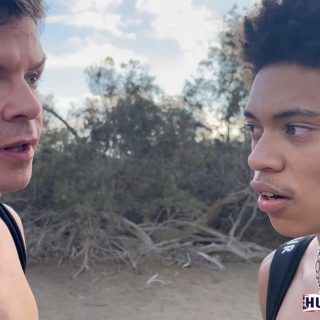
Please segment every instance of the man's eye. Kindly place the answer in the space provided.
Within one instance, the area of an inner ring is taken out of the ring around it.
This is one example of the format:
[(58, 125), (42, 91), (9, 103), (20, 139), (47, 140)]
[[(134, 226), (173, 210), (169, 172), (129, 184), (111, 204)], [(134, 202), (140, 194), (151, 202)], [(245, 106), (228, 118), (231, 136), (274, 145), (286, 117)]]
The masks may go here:
[(256, 134), (261, 134), (262, 132), (261, 127), (260, 129), (257, 125), (248, 123), (244, 125), (246, 126), (245, 127), (251, 136), (258, 135)]
[(297, 125), (288, 125), (287, 124), (286, 133), (293, 136), (299, 136), (304, 134), (312, 130), (311, 128), (303, 126)]
[(39, 79), (39, 75), (36, 73), (32, 74), (26, 76), (26, 81), (29, 85), (29, 86), (33, 88), (37, 88), (38, 83)]

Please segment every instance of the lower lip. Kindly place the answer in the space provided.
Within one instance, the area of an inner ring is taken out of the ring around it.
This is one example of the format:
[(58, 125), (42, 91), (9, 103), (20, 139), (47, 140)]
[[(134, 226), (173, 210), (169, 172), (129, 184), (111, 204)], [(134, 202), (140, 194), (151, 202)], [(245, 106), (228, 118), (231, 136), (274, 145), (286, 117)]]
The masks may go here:
[(288, 204), (290, 200), (289, 198), (279, 199), (270, 200), (265, 197), (261, 195), (260, 195), (258, 199), (258, 206), (261, 211), (268, 213), (274, 213), (279, 211), (285, 208)]
[(22, 163), (27, 162), (33, 159), (34, 155), (34, 151), (32, 147), (30, 146), (23, 151), (21, 152), (15, 152), (7, 150), (0, 150), (0, 158), (8, 162), (10, 162), (14, 164), (18, 164)]

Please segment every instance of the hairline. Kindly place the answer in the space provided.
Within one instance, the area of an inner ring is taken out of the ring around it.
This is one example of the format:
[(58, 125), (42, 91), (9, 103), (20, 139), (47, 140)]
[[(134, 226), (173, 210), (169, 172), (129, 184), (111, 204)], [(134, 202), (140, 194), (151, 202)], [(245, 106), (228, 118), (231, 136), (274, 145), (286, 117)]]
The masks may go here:
[[(10, 6), (4, 5), (0, 5), (0, 26), (10, 24), (20, 20), (24, 18), (30, 18), (38, 28), (45, 19), (47, 7), (46, 2), (42, 0), (35, 0), (37, 1), (29, 0), (14, 0), (14, 8), (11, 12)], [(30, 6), (26, 5), (29, 4)]]

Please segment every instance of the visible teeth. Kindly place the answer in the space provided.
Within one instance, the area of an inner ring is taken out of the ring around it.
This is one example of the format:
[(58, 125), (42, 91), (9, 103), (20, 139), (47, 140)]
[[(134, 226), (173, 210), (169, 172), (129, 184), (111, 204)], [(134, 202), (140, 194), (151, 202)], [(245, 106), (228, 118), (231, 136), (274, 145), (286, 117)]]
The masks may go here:
[(18, 146), (6, 148), (3, 149), (11, 152), (22, 152), (23, 150), (23, 145), (20, 145)]
[(268, 197), (271, 197), (275, 196), (273, 193), (267, 192), (262, 192), (261, 194)]

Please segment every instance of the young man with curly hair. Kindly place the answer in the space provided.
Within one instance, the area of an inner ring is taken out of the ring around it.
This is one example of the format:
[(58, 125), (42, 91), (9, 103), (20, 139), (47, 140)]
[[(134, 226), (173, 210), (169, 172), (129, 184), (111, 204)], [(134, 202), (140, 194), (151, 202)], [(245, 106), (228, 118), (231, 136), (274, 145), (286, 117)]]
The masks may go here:
[(250, 70), (253, 81), (247, 106), (244, 113), (251, 137), (252, 150), (247, 162), (255, 174), (250, 186), (259, 194), (258, 205), (261, 211), (267, 213), (275, 230), (283, 235), (297, 239), (285, 244), (265, 258), (259, 270), (259, 291), (261, 308), (264, 319), (290, 320), (313, 319), (320, 319), (320, 314), (316, 312), (309, 313), (303, 312), (302, 298), (304, 294), (319, 294), (319, 283), (315, 277), (319, 276), (320, 210), (320, 0), (262, 0), (258, 8), (244, 19), (241, 43), (244, 62)]
[[(24, 188), (29, 182), (31, 176), (33, 159), (40, 137), (42, 126), (42, 107), (37, 92), (37, 85), (44, 67), (45, 57), (39, 42), (38, 31), (38, 26), (44, 15), (44, 3), (40, 0), (0, 0), (0, 7), (0, 140), (0, 194), (4, 192), (13, 192)], [(38, 320), (38, 313), (35, 300), (24, 274), (25, 264), (25, 248), (22, 225), (18, 216), (12, 208), (0, 203), (0, 319), (17, 320)]]

